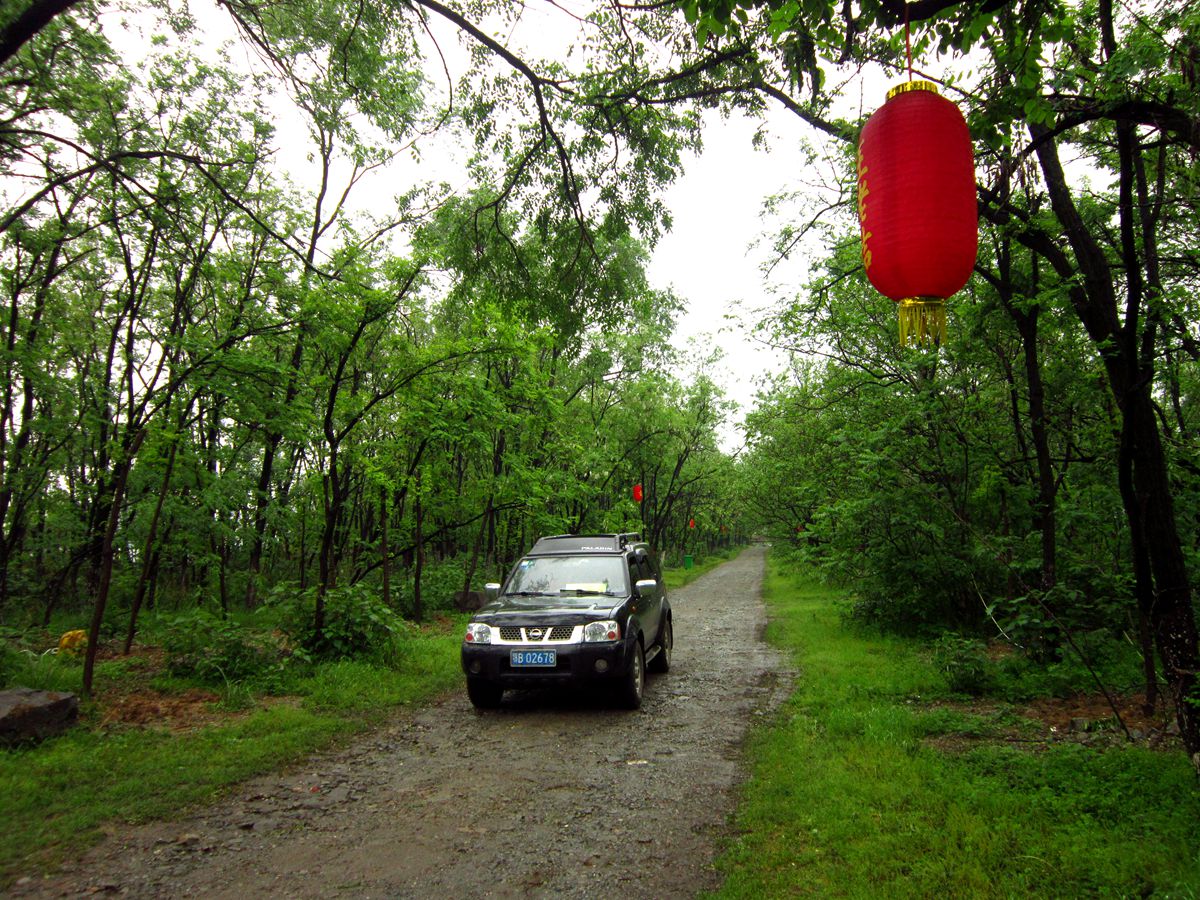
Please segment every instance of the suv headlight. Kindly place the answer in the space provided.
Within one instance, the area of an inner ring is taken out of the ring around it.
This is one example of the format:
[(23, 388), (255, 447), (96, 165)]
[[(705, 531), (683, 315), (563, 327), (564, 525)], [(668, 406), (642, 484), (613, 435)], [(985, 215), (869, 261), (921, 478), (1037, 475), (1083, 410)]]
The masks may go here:
[(589, 622), (583, 629), (583, 642), (612, 642), (620, 639), (620, 626), (616, 621), (610, 620)]
[(492, 637), (492, 627), (484, 623), (475, 623), (473, 622), (468, 624), (464, 639), (466, 643), (481, 644), (490, 644)]

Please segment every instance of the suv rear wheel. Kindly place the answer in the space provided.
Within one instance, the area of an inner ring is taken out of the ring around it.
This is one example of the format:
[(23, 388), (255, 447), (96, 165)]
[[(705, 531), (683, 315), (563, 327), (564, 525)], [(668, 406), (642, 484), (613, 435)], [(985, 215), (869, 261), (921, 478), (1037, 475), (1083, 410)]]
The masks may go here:
[(651, 672), (664, 673), (670, 670), (673, 642), (673, 632), (671, 620), (667, 618), (664, 622), (660, 633), (659, 644), (659, 651), (649, 663), (648, 668)]

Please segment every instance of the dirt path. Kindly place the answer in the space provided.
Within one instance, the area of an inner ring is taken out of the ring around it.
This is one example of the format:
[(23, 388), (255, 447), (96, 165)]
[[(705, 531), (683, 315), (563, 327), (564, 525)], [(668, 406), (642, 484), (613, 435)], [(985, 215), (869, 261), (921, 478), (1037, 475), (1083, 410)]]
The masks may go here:
[(710, 863), (735, 799), (742, 739), (751, 720), (783, 697), (789, 679), (775, 654), (760, 641), (765, 619), (760, 597), (764, 551), (755, 547), (672, 596), (676, 641), (671, 673), (649, 677), (643, 708), (635, 713), (611, 708), (607, 699), (539, 692), (509, 693), (501, 710), (477, 714), (461, 693), (359, 740), (347, 750), (311, 759), (293, 774), (262, 777), (246, 784), (232, 798), (186, 818), (122, 832), (53, 880), (25, 884), (14, 891), (20, 896), (70, 896), (96, 892), (139, 897), (351, 896), (356, 897), (689, 897), (720, 884)]

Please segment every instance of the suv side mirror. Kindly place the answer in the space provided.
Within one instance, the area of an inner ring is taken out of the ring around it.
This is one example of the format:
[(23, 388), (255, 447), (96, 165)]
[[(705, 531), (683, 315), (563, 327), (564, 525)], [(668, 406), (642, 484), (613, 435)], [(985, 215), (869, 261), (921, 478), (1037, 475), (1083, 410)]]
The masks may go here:
[(658, 587), (658, 583), (653, 579), (640, 579), (634, 584), (635, 593), (640, 595), (648, 591), (653, 591)]
[(501, 584), (492, 582), (494, 583), (485, 583), (484, 588), (484, 593), (488, 601), (494, 601), (498, 598), (501, 587)]

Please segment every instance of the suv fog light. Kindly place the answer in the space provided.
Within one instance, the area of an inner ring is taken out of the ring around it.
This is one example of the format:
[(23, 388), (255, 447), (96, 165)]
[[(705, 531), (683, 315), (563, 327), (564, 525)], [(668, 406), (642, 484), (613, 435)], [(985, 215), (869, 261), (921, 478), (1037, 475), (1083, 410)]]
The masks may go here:
[(475, 660), (470, 663), (469, 668), (470, 672), (477, 675), (481, 673), (482, 667), (480, 660)]
[(600, 659), (595, 662), (594, 668), (596, 672), (601, 674), (607, 672), (609, 665), (608, 660)]

